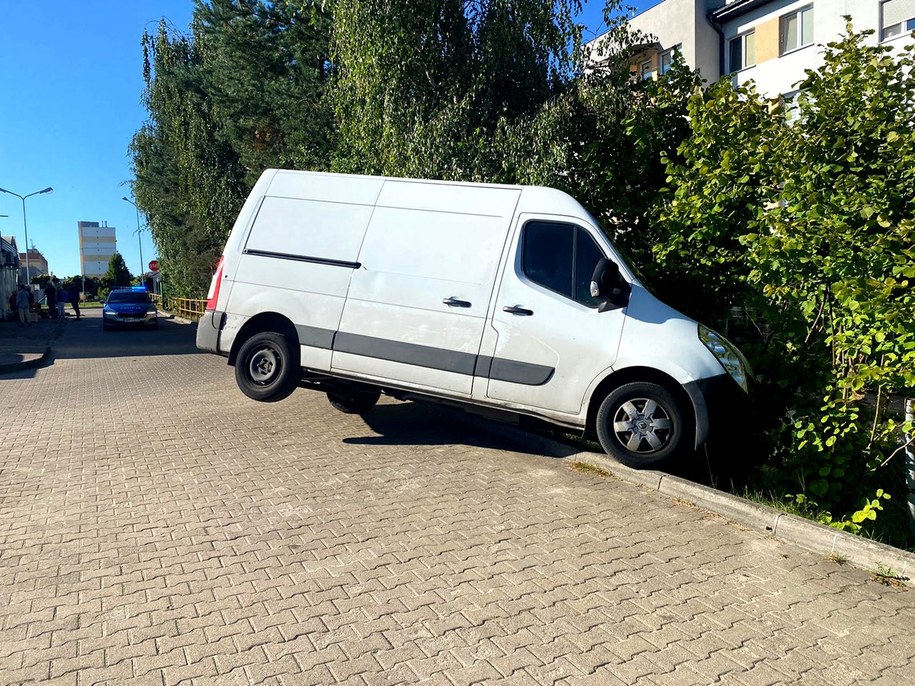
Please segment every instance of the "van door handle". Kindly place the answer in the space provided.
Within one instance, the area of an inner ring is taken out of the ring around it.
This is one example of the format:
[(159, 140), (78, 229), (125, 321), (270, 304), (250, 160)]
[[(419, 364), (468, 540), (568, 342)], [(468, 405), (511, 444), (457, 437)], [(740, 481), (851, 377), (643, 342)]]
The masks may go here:
[(468, 301), (462, 300), (452, 296), (452, 297), (445, 298), (442, 302), (450, 307), (470, 308), (472, 305), (472, 303)]
[(534, 314), (532, 310), (520, 307), (520, 306), (507, 306), (503, 307), (503, 312), (524, 316), (530, 316)]

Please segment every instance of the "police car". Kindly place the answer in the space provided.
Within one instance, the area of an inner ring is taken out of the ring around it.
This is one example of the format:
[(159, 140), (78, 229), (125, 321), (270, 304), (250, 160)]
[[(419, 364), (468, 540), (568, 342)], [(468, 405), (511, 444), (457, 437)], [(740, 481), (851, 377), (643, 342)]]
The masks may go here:
[(135, 287), (114, 289), (109, 293), (103, 308), (103, 329), (108, 330), (114, 327), (122, 326), (158, 328), (157, 310), (145, 288), (141, 286)]

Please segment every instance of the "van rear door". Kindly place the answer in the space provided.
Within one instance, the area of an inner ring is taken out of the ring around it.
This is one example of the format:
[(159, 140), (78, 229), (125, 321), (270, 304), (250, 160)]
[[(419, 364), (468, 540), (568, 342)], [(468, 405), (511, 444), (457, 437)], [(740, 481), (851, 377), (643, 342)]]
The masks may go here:
[(230, 313), (241, 323), (260, 313), (275, 312), (290, 320), (296, 326), (301, 348), (301, 366), (319, 370), (329, 370), (334, 333), (338, 327), (351, 276), (358, 267), (357, 257), (382, 183), (381, 179), (279, 170), (266, 190), (255, 219), (243, 245), (233, 274), (234, 284)]
[(361, 267), (354, 271), (334, 347), (331, 369), (415, 388), (469, 397), (498, 266), (521, 189), (387, 179), (377, 201), (358, 260)]

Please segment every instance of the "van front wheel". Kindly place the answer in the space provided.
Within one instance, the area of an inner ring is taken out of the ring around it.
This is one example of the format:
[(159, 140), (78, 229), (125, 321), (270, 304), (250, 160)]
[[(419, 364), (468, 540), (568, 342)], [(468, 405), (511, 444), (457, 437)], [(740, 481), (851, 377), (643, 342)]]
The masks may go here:
[(680, 453), (686, 444), (687, 426), (686, 416), (679, 401), (665, 388), (656, 384), (644, 382), (624, 384), (613, 391), (603, 400), (597, 413), (596, 428), (599, 440), (605, 451), (624, 465), (634, 468), (654, 468), (662, 466)]
[(235, 378), (240, 389), (247, 397), (263, 402), (272, 402), (281, 400), (289, 396), (297, 386), (300, 374), (298, 354), (298, 347), (291, 347), (286, 336), (273, 332), (263, 332), (254, 335), (245, 342), (239, 351), (235, 366)]

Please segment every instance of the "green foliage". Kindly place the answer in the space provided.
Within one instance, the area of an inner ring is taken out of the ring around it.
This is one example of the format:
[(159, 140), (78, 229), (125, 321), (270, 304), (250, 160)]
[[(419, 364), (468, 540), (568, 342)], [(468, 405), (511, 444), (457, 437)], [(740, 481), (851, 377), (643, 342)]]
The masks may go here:
[(110, 284), (109, 288), (125, 287), (130, 285), (133, 278), (132, 274), (130, 273), (122, 256), (116, 252), (110, 259), (106, 273), (102, 278)]
[(580, 8), (580, 0), (389, 0), (339, 0), (334, 4), (333, 59), (336, 71), (331, 97), (340, 132), (333, 160), (335, 171), (472, 180), (492, 179), (499, 167), (494, 158), (491, 142), (501, 123), (535, 113), (549, 98), (560, 92), (571, 77), (571, 53), (579, 42), (579, 28), (571, 19)]
[(130, 144), (135, 174), (133, 191), (139, 207), (147, 216), (160, 259), (160, 270), (169, 296), (198, 297), (207, 291), (212, 271), (239, 210), (251, 186), (266, 166), (326, 167), (331, 141), (331, 116), (323, 94), (327, 73), (328, 16), (317, 2), (284, 0), (268, 3), (261, 0), (197, 0), (191, 36), (175, 33), (163, 21), (155, 34), (143, 34), (145, 103), (151, 117)]
[(269, 167), (327, 169), (333, 138), (327, 134), (332, 128), (332, 114), (324, 96), (329, 70), (330, 15), (318, 3), (305, 0), (206, 0), (195, 0), (194, 42), (200, 61), (202, 87), (212, 107), (212, 114), (220, 126), (217, 137), (233, 149), (246, 172), (247, 185), (252, 185), (264, 169)]
[(166, 285), (174, 293), (196, 295), (207, 290), (212, 264), (218, 256), (242, 202), (244, 171), (235, 152), (217, 136), (220, 126), (204, 89), (199, 55), (191, 38), (171, 33), (163, 22), (155, 36), (144, 35), (147, 83), (145, 100), (151, 119), (135, 136), (132, 143), (133, 163), (136, 176), (133, 189), (139, 207), (147, 216)]
[(913, 240), (915, 169), (915, 82), (911, 50), (896, 60), (885, 46), (869, 46), (848, 27), (848, 35), (827, 47), (824, 65), (803, 80), (799, 120), (788, 122), (780, 105), (760, 99), (751, 88), (734, 88), (725, 79), (691, 100), (689, 107), (692, 135), (680, 148), (681, 161), (667, 160), (672, 188), (661, 221), (666, 234), (655, 251), (659, 264), (681, 287), (692, 282), (704, 294), (700, 306), (665, 292), (668, 300), (706, 321), (724, 321), (733, 306), (740, 306), (757, 334), (743, 344), (760, 376), (763, 397), (770, 400), (769, 437), (782, 474), (802, 486), (827, 509), (852, 512), (829, 524), (855, 531), (875, 518), (885, 493), (859, 507), (864, 494), (879, 478), (878, 471), (899, 453), (897, 438), (906, 428), (890, 410), (889, 398), (915, 388), (915, 244)]

